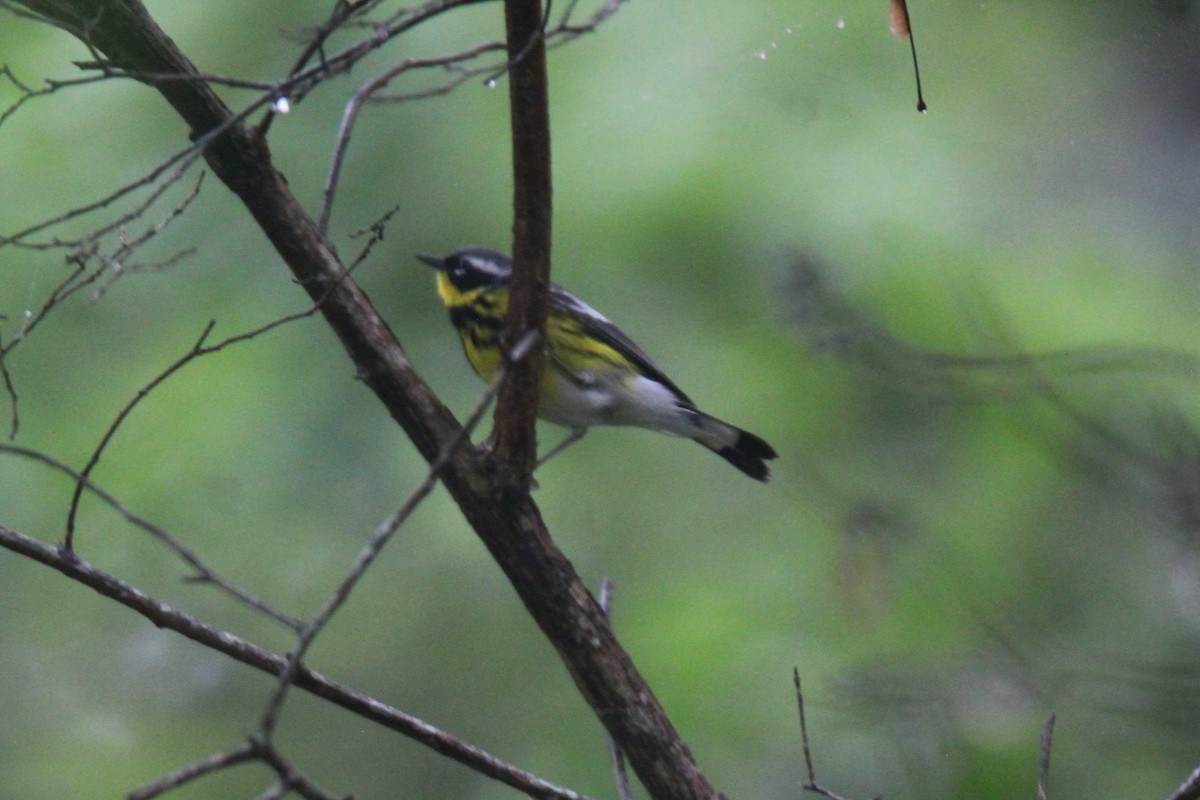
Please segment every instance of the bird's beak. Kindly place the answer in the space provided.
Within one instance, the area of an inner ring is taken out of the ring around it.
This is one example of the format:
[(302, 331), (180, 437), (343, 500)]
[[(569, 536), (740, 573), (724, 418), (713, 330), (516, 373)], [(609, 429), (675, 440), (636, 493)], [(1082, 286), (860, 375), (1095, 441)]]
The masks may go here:
[(417, 259), (440, 271), (445, 269), (445, 259), (438, 257), (422, 254), (418, 254)]

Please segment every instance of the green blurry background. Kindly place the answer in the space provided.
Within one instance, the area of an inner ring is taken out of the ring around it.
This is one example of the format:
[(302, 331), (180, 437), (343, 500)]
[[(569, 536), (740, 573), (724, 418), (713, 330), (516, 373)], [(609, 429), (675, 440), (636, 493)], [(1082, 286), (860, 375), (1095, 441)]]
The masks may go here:
[[(803, 771), (790, 670), (803, 674), (819, 779), (848, 796), (1009, 798), (1033, 794), (1041, 724), (1055, 711), (1054, 796), (1166, 797), (1198, 762), (1200, 574), (1195, 568), (1200, 460), (1194, 368), (1132, 347), (1196, 351), (1200, 245), (1200, 11), (1193, 2), (912, 2), (930, 114), (917, 114), (907, 45), (889, 36), (885, 3), (635, 1), (596, 32), (550, 53), (556, 181), (554, 277), (616, 320), (706, 409), (761, 434), (782, 453), (769, 486), (757, 485), (692, 443), (631, 430), (598, 430), (539, 472), (538, 501), (555, 536), (591, 586), (616, 581), (616, 628), (714, 783), (731, 797), (797, 798)], [(355, 375), (333, 335), (314, 317), (193, 363), (134, 410), (94, 476), (134, 510), (171, 530), (225, 575), (295, 615), (312, 615), (346, 571), (362, 542), (423, 476), (423, 462)], [(28, 561), (0, 552), (0, 799), (116, 797), (176, 767), (237, 744), (254, 726), (272, 683)], [(551, 779), (596, 796), (613, 796), (602, 730), (454, 505), (438, 489), (400, 533), (311, 653), (309, 665)], [(215, 322), (221, 338), (306, 307), (306, 299), (247, 215), (211, 175), (192, 209), (146, 252), (147, 260), (195, 246), (197, 254), (169, 270), (126, 275), (67, 301), (9, 359), (21, 409), (18, 442), (81, 467), (120, 407)], [(508, 249), (511, 220), (506, 90), (471, 81), (447, 98), (368, 108), (352, 143), (331, 236), (347, 259), (362, 245), (349, 235), (399, 205), (385, 238), (355, 273), (424, 375), (461, 416), (480, 393), (415, 253), (477, 245)], [(33, 101), (0, 127), (0, 233), (8, 234), (132, 180), (182, 146), (187, 131), (151, 89), (114, 81)], [(355, 797), (507, 798), (515, 793), (345, 713), (296, 694), (287, 707), (279, 744), (318, 783)], [(438, 54), (502, 34), (502, 7), (491, 2), (426, 25), (275, 120), (270, 136), (276, 162), (314, 214), (343, 103), (356, 86), (399, 58)], [(157, 18), (203, 71), (267, 81), (284, 74), (296, 56), (295, 34), (323, 19), (329, 3), (152, 3)], [(293, 644), (283, 630), (186, 577), (179, 560), (94, 500), (86, 500), (77, 540), (81, 555), (168, 602), (282, 653)], [(0, 456), (0, 522), (51, 542), (61, 536), (72, 485), (43, 466)], [(66, 35), (4, 13), (0, 57), (23, 82), (72, 77), (86, 50)], [(60, 254), (0, 249), (0, 327), (7, 342), (67, 273)], [(247, 766), (173, 794), (172, 798), (253, 797), (270, 781), (265, 770)], [(1067, 350), (1057, 361), (1021, 357)], [(0, 77), (0, 101), (18, 97)], [(238, 106), (252, 95), (222, 90)]]

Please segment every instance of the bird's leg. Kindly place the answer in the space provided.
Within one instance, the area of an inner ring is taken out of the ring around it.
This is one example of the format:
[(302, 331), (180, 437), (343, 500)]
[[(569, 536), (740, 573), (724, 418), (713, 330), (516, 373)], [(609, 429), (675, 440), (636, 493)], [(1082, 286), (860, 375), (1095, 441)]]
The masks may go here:
[(564, 450), (568, 447), (581, 439), (587, 433), (587, 428), (576, 428), (571, 430), (565, 439), (553, 447), (538, 460), (535, 465), (535, 469), (541, 466), (551, 458)]

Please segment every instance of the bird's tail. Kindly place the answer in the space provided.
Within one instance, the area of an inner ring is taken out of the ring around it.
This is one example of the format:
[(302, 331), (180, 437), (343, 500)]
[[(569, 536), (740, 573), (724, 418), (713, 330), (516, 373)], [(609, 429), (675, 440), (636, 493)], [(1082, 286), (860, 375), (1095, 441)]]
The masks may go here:
[(757, 480), (767, 482), (769, 475), (769, 469), (765, 462), (777, 457), (776, 451), (763, 439), (749, 432), (707, 415), (701, 415), (699, 422), (700, 431), (691, 438), (719, 455), (745, 474)]

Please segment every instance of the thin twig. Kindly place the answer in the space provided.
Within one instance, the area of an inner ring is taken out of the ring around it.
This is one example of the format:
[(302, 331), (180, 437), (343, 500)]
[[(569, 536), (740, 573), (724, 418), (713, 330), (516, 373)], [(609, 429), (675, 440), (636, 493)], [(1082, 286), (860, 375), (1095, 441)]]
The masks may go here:
[(846, 800), (839, 795), (818, 784), (816, 777), (810, 745), (806, 720), (803, 695), (798, 667), (796, 667), (793, 674), (793, 678), (799, 715), (803, 755), (807, 771), (807, 782), (802, 785), (802, 789), (818, 794), (832, 800)]
[[(328, 78), (351, 70), (354, 65), (395, 38), (419, 25), (455, 8), (478, 3), (482, 0), (431, 0), (417, 9), (409, 9), (382, 24), (368, 25), (370, 35), (334, 54), (326, 55), (323, 46), (324, 42), (337, 26), (332, 27), (318, 40), (309, 46), (287, 80), (280, 86), (280, 94), (293, 99), (301, 98), (314, 87)], [(318, 52), (322, 57), (317, 65), (303, 66)]]
[(579, 25), (573, 25), (569, 23), (569, 18), (577, 3), (573, 1), (568, 6), (558, 26), (549, 36), (558, 40), (547, 43), (553, 48), (575, 36), (593, 32), (610, 17), (614, 15), (627, 0), (607, 0), (586, 22)]
[[(619, 800), (634, 800), (624, 754), (610, 733), (607, 737), (607, 747), (612, 767)], [(598, 603), (611, 625), (612, 617), (612, 606), (615, 590), (614, 582), (609, 577), (605, 577), (601, 580)]]
[(118, 428), (138, 404), (158, 386), (202, 352), (204, 348), (204, 342), (217, 323), (213, 319), (205, 327), (199, 339), (187, 353), (174, 362), (138, 391), (132, 399), (123, 406), (104, 434), (81, 471), (69, 507), (64, 544), (66, 550), (73, 551), (74, 530), (78, 507), (85, 483), (98, 463), (104, 450), (112, 440)]
[(344, 0), (335, 4), (329, 18), (321, 25), (313, 29), (307, 44), (289, 72), (289, 76), (297, 76), (303, 71), (314, 56), (320, 55), (319, 67), (327, 67), (327, 60), (324, 47), (329, 37), (339, 30), (356, 16), (364, 15), (380, 4), (381, 0)]
[(104, 258), (104, 268), (111, 276), (104, 286), (98, 290), (97, 295), (103, 294), (124, 274), (146, 271), (158, 271), (174, 265), (183, 259), (195, 253), (195, 248), (187, 248), (159, 261), (146, 264), (127, 264), (123, 262), (182, 216), (200, 193), (206, 172), (201, 171), (191, 192), (162, 219), (146, 228), (141, 234), (131, 239), (127, 239), (122, 231), (120, 247), (110, 255)]
[[(175, 82), (201, 82), (208, 85), (218, 85), (223, 87), (266, 92), (277, 90), (277, 85), (273, 83), (206, 73), (187, 74), (135, 71), (127, 70), (103, 58), (91, 61), (74, 61), (73, 65), (82, 70), (99, 70), (102, 74), (94, 77), (103, 79), (114, 78), (135, 80), (140, 83), (155, 84), (153, 85)], [(77, 82), (82, 82), (88, 79), (81, 79)]]
[[(321, 788), (305, 776), (270, 743), (262, 742), (252, 742), (258, 758), (273, 769), (279, 777), (279, 781), (274, 787), (259, 795), (260, 798), (283, 797), (289, 792), (295, 792), (306, 800), (339, 800), (339, 798)], [(270, 794), (276, 786), (279, 790), (278, 794)]]
[[(204, 147), (215, 137), (241, 119), (232, 116), (225, 124), (197, 138), (192, 144), (172, 155), (143, 175), (96, 200), (70, 209), (56, 216), (31, 225), (13, 234), (0, 237), (0, 246), (10, 245), (37, 250), (67, 247), (81, 248), (107, 234), (128, 224), (142, 215), (171, 185), (180, 180), (193, 163), (200, 158)], [(33, 235), (110, 206), (136, 191), (154, 184), (174, 166), (174, 171), (149, 193), (147, 199), (133, 209), (76, 241), (66, 241), (55, 238), (44, 242), (30, 242), (24, 241)]]
[[(0, 65), (0, 77), (5, 77), (21, 93), (18, 98), (0, 113), (0, 126), (17, 113), (20, 108), (29, 102), (55, 93), (63, 89), (93, 84), (105, 80), (109, 77), (105, 75), (63, 80), (46, 80), (43, 87), (35, 88), (27, 85), (20, 80), (8, 65)], [(11, 8), (1, 4), (0, 7)]]
[(366, 242), (353, 260), (347, 265), (346, 270), (347, 275), (352, 274), (368, 257), (376, 245), (383, 240), (387, 224), (400, 209), (400, 204), (393, 206), (368, 226), (350, 234), (350, 239), (356, 239), (364, 236), (368, 237)]
[(205, 776), (253, 761), (261, 762), (273, 770), (279, 778), (267, 789), (259, 794), (257, 798), (283, 797), (290, 792), (294, 792), (307, 800), (340, 800), (335, 796), (323, 790), (305, 776), (273, 747), (251, 739), (247, 744), (233, 750), (212, 755), (184, 767), (143, 786), (127, 795), (127, 800), (150, 800)]
[(258, 759), (254, 746), (247, 744), (231, 751), (215, 754), (171, 772), (127, 794), (127, 800), (150, 800), (210, 773), (226, 769)]
[(86, 269), (78, 260), (71, 260), (74, 266), (69, 275), (55, 287), (39, 309), (35, 312), (25, 312), (21, 326), (13, 337), (0, 351), (0, 355), (6, 356), (33, 330), (43, 321), (57, 304), (80, 288), (96, 280), (98, 273), (86, 275)]
[(351, 134), (363, 105), (398, 76), (413, 69), (438, 66), (445, 66), (475, 58), (488, 50), (503, 49), (503, 43), (486, 43), (457, 53), (431, 58), (419, 58), (407, 59), (363, 84), (346, 103), (335, 144), (333, 156), (323, 192), (321, 208), (318, 217), (318, 231), (323, 235), (327, 234), (333, 204)]
[(542, 14), (541, 23), (537, 30), (530, 35), (518, 53), (510, 58), (493, 74), (484, 81), (485, 85), (493, 86), (500, 77), (507, 73), (517, 64), (522, 62), (539, 42), (544, 45), (546, 38), (546, 29), (554, 0), (545, 0), (545, 4)]
[[(277, 621), (298, 633), (303, 627), (303, 622), (277, 609), (252, 593), (236, 585), (205, 564), (196, 553), (186, 546), (182, 541), (162, 527), (135, 513), (117, 498), (91, 480), (83, 477), (84, 487), (107, 504), (129, 523), (164, 543), (196, 572), (185, 580), (192, 582), (210, 584), (219, 588), (239, 601)], [(43, 452), (15, 445), (0, 443), (0, 451), (37, 461), (67, 475), (77, 482), (81, 479), (81, 474), (57, 459)]]
[(19, 397), (9, 367), (5, 359), (6, 349), (0, 336), (0, 376), (3, 380), (4, 388), (9, 401), (10, 411), (9, 440), (16, 441), (20, 426)]
[[(155, 264), (124, 264), (135, 252), (180, 217), (197, 197), (203, 183), (204, 173), (200, 174), (192, 191), (162, 219), (131, 239), (125, 236), (126, 226), (147, 214), (169, 188), (182, 179), (198, 155), (180, 162), (177, 169), (156, 185), (138, 205), (105, 224), (76, 239), (62, 239), (56, 236), (46, 241), (32, 242), (25, 240), (35, 233), (104, 208), (126, 195), (152, 184), (173, 161), (169, 161), (142, 178), (93, 203), (78, 207), (8, 237), (0, 237), (0, 247), (8, 245), (31, 250), (68, 249), (67, 262), (75, 267), (71, 274), (53, 290), (36, 314), (27, 313), (19, 330), (0, 351), (0, 358), (12, 351), (42, 322), (55, 307), (73, 294), (94, 283), (107, 272), (113, 276), (96, 294), (101, 294), (123, 274), (150, 269), (163, 269), (195, 251), (185, 250)], [(114, 231), (118, 232), (119, 244), (111, 254), (101, 252), (101, 240)], [(100, 265), (90, 269), (88, 263), (98, 258)]]
[(269, 742), (277, 724), (286, 696), (305, 655), (316, 637), (342, 605), (387, 543), (435, 486), (443, 468), (469, 438), (495, 397), (506, 376), (510, 366), (524, 358), (532, 349), (538, 338), (537, 332), (530, 332), (507, 355), (475, 408), (463, 426), (446, 444), (432, 462), (423, 480), (404, 503), (378, 527), (361, 550), (352, 568), (326, 603), (304, 628), (272, 695), (265, 708), (260, 723), (259, 734), (264, 742)]
[(157, 387), (193, 360), (217, 352), (235, 344), (257, 337), (285, 324), (314, 315), (320, 306), (319, 302), (306, 309), (271, 321), (257, 328), (231, 336), (213, 345), (204, 344), (217, 323), (209, 321), (199, 338), (189, 351), (172, 363), (138, 391), (132, 399), (122, 407), (94, 450), (80, 475), (69, 508), (64, 546), (68, 551), (72, 550), (77, 512), (85, 481), (97, 465), (103, 452), (112, 440), (120, 426), (136, 406)]
[[(236, 113), (231, 113), (217, 125), (193, 138), (189, 145), (176, 152), (137, 179), (98, 199), (27, 227), (14, 234), (0, 237), (0, 246), (13, 245), (31, 249), (44, 249), (74, 245), (96, 240), (101, 236), (126, 224), (145, 213), (146, 209), (171, 185), (180, 179), (193, 163), (201, 157), (208, 145), (263, 107), (270, 107), (287, 88), (267, 83), (268, 90)], [(65, 242), (55, 239), (48, 242), (31, 243), (24, 241), (30, 236), (107, 207), (130, 194), (151, 185), (176, 165), (176, 171), (151, 192), (147, 200), (131, 211), (89, 234), (78, 242)], [(205, 80), (207, 76), (196, 74), (170, 74), (126, 72), (124, 76), (161, 83), (173, 80), (193, 82)]]
[(1040, 739), (1039, 768), (1037, 791), (1038, 800), (1048, 800), (1048, 784), (1049, 780), (1052, 737), (1056, 719), (1055, 714), (1051, 714), (1044, 726)]

